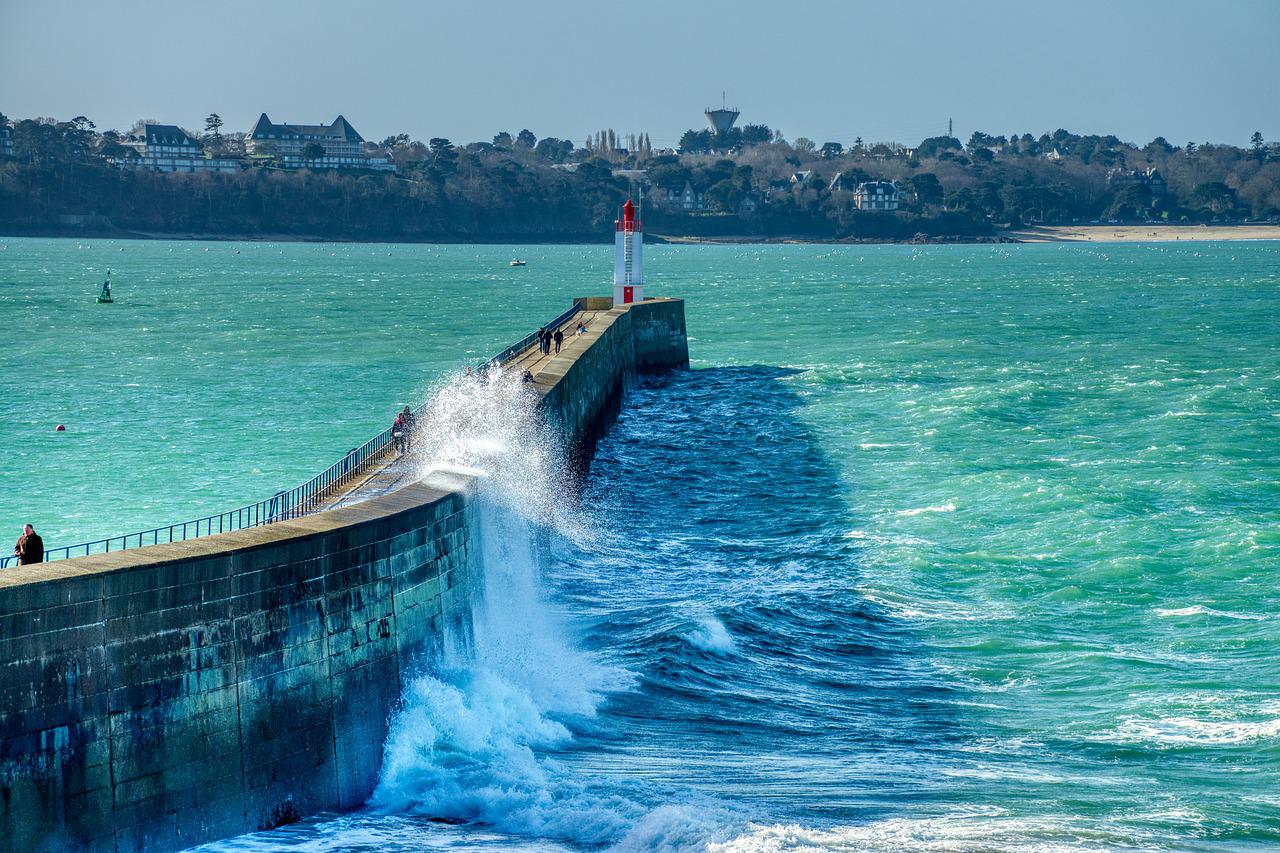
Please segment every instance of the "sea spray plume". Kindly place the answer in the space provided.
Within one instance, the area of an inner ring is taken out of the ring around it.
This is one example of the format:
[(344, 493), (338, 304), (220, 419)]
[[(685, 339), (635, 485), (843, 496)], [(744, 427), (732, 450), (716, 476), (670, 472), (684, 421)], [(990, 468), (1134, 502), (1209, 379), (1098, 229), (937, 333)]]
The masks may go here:
[(542, 544), (549, 535), (581, 534), (586, 526), (571, 524), (559, 505), (569, 498), (559, 457), (537, 416), (534, 399), (516, 378), (490, 371), (478, 376), (460, 377), (436, 391), (416, 430), (416, 444), (424, 469), (465, 467), (482, 471), (477, 488), (477, 569), (483, 573), (482, 593), (473, 604), (474, 641), (468, 649), (449, 644), (435, 674), (419, 677), (409, 686), (385, 748), (382, 778), (370, 804), (377, 809), (480, 821), (511, 832), (605, 844), (618, 839), (646, 810), (626, 797), (593, 791), (537, 752), (569, 743), (573, 721), (594, 715), (606, 692), (626, 689), (633, 681), (627, 672), (601, 665), (592, 655), (576, 647), (563, 620), (546, 604), (539, 578)]
[(491, 369), (450, 377), (430, 393), (428, 405), (415, 428), (415, 448), (421, 475), (440, 467), (463, 467), (485, 471), (492, 496), (529, 520), (554, 528), (557, 533), (578, 543), (591, 536), (591, 528), (577, 511), (578, 480), (553, 432), (549, 430), (536, 409), (537, 398), (514, 372)]

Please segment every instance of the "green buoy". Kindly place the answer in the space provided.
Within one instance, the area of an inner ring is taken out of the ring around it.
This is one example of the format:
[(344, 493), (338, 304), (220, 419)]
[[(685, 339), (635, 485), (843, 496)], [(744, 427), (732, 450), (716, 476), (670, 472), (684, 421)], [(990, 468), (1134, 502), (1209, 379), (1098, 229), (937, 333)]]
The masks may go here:
[(103, 283), (101, 292), (96, 301), (100, 304), (113, 302), (110, 279), (110, 271), (108, 271), (107, 278)]

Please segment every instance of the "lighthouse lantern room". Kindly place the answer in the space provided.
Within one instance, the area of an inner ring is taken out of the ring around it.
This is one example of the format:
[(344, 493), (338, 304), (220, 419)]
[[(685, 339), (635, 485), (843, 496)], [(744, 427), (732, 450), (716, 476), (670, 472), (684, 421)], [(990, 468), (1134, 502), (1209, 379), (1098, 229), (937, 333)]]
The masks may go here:
[(622, 209), (622, 218), (616, 221), (613, 304), (618, 305), (643, 301), (643, 237), (642, 224), (637, 217), (634, 204), (628, 199)]

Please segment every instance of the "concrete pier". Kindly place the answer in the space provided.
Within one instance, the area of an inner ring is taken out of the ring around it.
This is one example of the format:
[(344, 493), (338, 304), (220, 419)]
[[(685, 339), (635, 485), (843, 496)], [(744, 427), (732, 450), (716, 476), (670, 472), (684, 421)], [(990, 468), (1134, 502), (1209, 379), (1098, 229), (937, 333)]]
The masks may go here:
[[(438, 474), (425, 481), (393, 477), (373, 494), (303, 518), (182, 542), (0, 571), (0, 851), (167, 851), (280, 824), (314, 812), (358, 808), (376, 786), (389, 721), (409, 677), (431, 665), (445, 637), (469, 638), (472, 597), (483, 593), (475, 567), (474, 512), (465, 478)], [(532, 370), (542, 412), (569, 453), (585, 457), (613, 417), (628, 381), (641, 374), (688, 366), (683, 307), (680, 300), (652, 300), (611, 309), (595, 300), (585, 303), (586, 335), (571, 338), (558, 356), (524, 352), (507, 369)]]

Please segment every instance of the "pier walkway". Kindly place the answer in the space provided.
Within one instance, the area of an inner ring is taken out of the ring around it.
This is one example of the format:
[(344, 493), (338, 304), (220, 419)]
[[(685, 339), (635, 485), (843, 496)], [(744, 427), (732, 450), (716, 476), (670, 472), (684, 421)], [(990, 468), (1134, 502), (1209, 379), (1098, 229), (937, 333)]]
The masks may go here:
[[(398, 455), (389, 447), (380, 461), (375, 461), (366, 476), (358, 478), (347, 486), (336, 489), (330, 496), (318, 504), (315, 512), (349, 506), (399, 489), (411, 482), (422, 473), (423, 458), (412, 446), (406, 454)], [(538, 380), (541, 372), (559, 356), (571, 359), (577, 350), (589, 346), (588, 341), (574, 333), (579, 322), (590, 331), (597, 318), (605, 312), (598, 310), (579, 310), (559, 327), (566, 335), (559, 355), (554, 351), (543, 355), (535, 342), (499, 366), (503, 372), (521, 375), (527, 370), (534, 375), (533, 387), (545, 390), (551, 382)]]
[[(306, 484), (231, 513), (67, 549), (70, 559), (0, 571), (0, 784), (0, 848), (6, 853), (44, 853), (71, 849), (128, 853), (170, 853), (313, 815), (361, 809), (377, 788), (393, 716), (418, 673), (439, 663), (442, 650), (471, 647), (477, 601), (485, 580), (474, 478), (458, 472), (424, 472), (411, 458), (388, 458), (390, 431), (385, 429)], [(486, 369), (534, 373), (537, 410), (552, 441), (585, 459), (614, 419), (631, 378), (689, 366), (683, 301), (654, 299), (592, 312), (612, 300), (594, 297), (554, 318), (561, 328), (589, 327), (583, 337), (569, 336), (560, 354), (542, 355), (526, 336), (486, 363)], [(344, 506), (317, 513), (341, 488)]]

